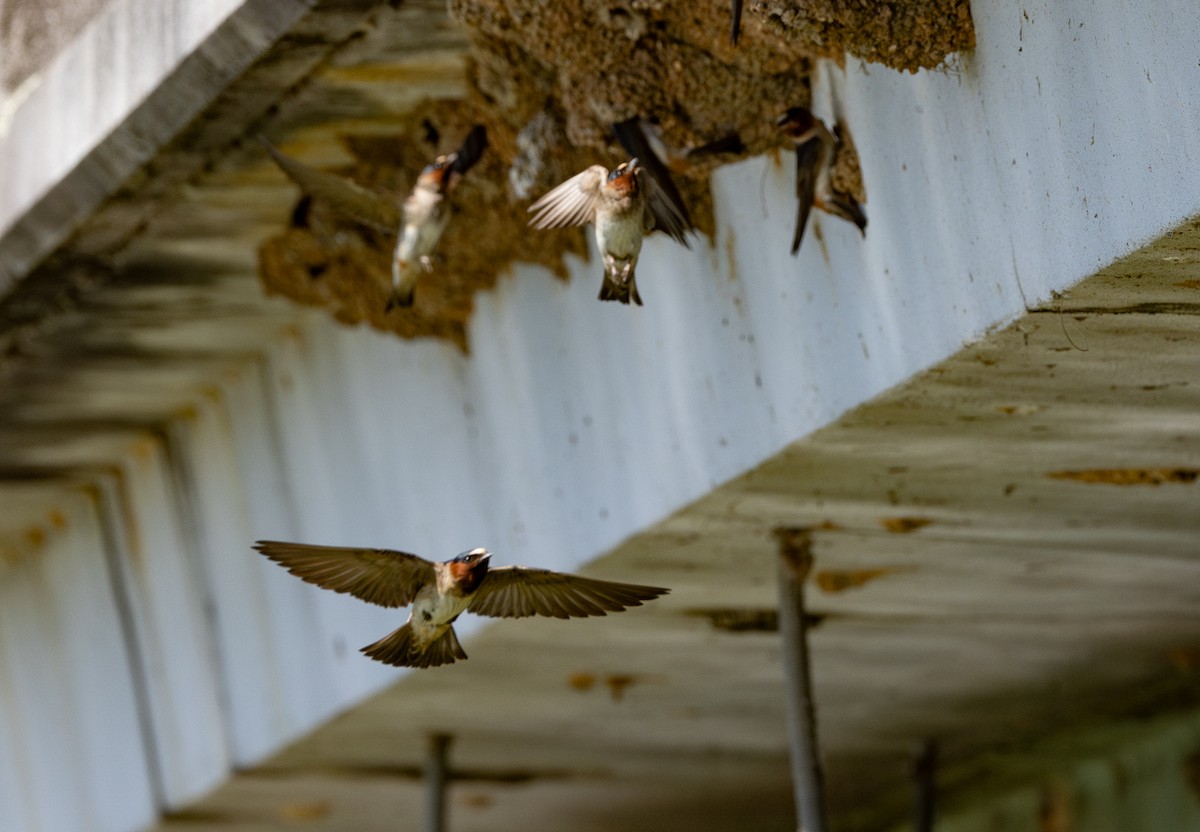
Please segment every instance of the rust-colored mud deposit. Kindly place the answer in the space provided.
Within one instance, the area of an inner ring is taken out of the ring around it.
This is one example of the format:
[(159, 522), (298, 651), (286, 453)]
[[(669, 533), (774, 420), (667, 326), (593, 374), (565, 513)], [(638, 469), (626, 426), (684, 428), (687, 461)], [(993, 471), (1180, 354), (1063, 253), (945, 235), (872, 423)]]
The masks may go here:
[(816, 573), (815, 582), (818, 587), (826, 593), (835, 594), (859, 588), (879, 578), (901, 572), (909, 571), (910, 567), (877, 567), (879, 568), (843, 570), (823, 570)]
[(748, 3), (743, 28), (754, 35), (756, 22), (764, 38), (774, 36), (793, 44), (806, 43), (816, 56), (840, 59), (844, 52), (863, 60), (910, 72), (938, 66), (951, 54), (974, 47), (974, 32), (968, 0), (896, 0), (892, 2), (829, 0), (768, 0)]
[(1193, 484), (1200, 478), (1200, 470), (1189, 468), (1150, 468), (1144, 469), (1130, 468), (1128, 469), (1095, 469), (1071, 471), (1054, 471), (1047, 475), (1052, 478), (1085, 483), (1115, 485), (1148, 485), (1155, 486), (1166, 483)]
[[(404, 195), (422, 166), (436, 153), (451, 150), (474, 122), (486, 124), (491, 144), (481, 163), (468, 173), (455, 197), (459, 210), (440, 244), (437, 270), (419, 283), (414, 307), (384, 314), (393, 238), (367, 230), (316, 203), (290, 229), (263, 246), (260, 271), (267, 290), (329, 309), (340, 321), (361, 322), (407, 337), (427, 335), (449, 338), (464, 347), (474, 291), (492, 286), (512, 261), (541, 263), (564, 275), (562, 253), (587, 251), (582, 231), (536, 232), (526, 227), (526, 205), (554, 185), (593, 163), (613, 164), (627, 158), (612, 134), (613, 123), (640, 116), (654, 126), (672, 157), (668, 161), (700, 232), (712, 234), (713, 222), (707, 180), (714, 167), (783, 146), (774, 120), (786, 107), (810, 103), (809, 77), (816, 57), (844, 60), (848, 54), (903, 70), (937, 66), (950, 53), (972, 47), (974, 36), (967, 0), (844, 3), (831, 0), (745, 3), (739, 44), (730, 44), (731, 4), (723, 0), (683, 3), (660, 0), (450, 0), (450, 14), (469, 28), (472, 44), (467, 101), (440, 104), (412, 115), (409, 128), (399, 137), (345, 140), (360, 163), (342, 173)], [(835, 186), (867, 201), (853, 142), (842, 144), (834, 174)], [(737, 153), (687, 155), (689, 151), (727, 136), (736, 131), (745, 148)], [(443, 136), (436, 150), (425, 141), (422, 120), (428, 116)]]
[[(289, 229), (265, 242), (259, 253), (260, 276), (269, 293), (280, 294), (302, 303), (327, 308), (337, 320), (353, 324), (363, 322), (404, 337), (431, 336), (445, 338), (466, 349), (466, 330), (476, 290), (491, 288), (514, 260), (548, 266), (564, 279), (563, 253), (586, 254), (583, 236), (577, 230), (540, 235), (528, 229), (525, 207), (508, 199), (506, 184), (514, 142), (480, 105), (466, 106), (461, 102), (437, 102), (411, 114), (409, 128), (399, 135), (384, 137), (345, 137), (346, 144), (359, 163), (335, 172), (404, 200), (420, 170), (437, 155), (455, 149), (476, 121), (487, 125), (491, 144), (479, 162), (463, 177), (452, 198), (456, 210), (438, 247), (433, 271), (420, 277), (412, 308), (384, 311), (391, 286), (391, 256), (396, 238), (356, 223), (317, 200), (302, 199), (293, 213)], [(425, 119), (437, 127), (441, 139), (436, 147), (426, 141)]]

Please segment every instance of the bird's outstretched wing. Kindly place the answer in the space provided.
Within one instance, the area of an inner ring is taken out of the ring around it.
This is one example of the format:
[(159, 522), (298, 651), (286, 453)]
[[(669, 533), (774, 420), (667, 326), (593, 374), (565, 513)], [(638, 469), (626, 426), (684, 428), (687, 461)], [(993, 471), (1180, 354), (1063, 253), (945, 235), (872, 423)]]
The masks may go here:
[(424, 141), (432, 147), (436, 148), (440, 141), (440, 133), (435, 125), (428, 118), (424, 118), (421, 125), (424, 132)]
[(515, 566), (507, 566), (489, 570), (482, 584), (472, 597), (468, 611), (485, 616), (504, 618), (515, 618), (539, 615), (564, 619), (574, 617), (602, 616), (610, 612), (617, 612), (667, 593), (669, 589), (600, 580), (547, 570)]
[(686, 155), (688, 159), (692, 159), (724, 154), (734, 154), (739, 155), (746, 152), (746, 148), (738, 132), (732, 130), (710, 142), (687, 150)]
[[(658, 155), (646, 134), (640, 119), (635, 117), (613, 125), (614, 134), (627, 153), (638, 159), (639, 183), (646, 191), (646, 199), (655, 221), (655, 227), (663, 230), (686, 247), (690, 247), (684, 234), (694, 227), (682, 196), (674, 182), (667, 166)], [(648, 179), (653, 183), (653, 187), (646, 184)]]
[(813, 205), (813, 199), (822, 145), (820, 137), (815, 136), (807, 141), (796, 144), (796, 163), (795, 182), (798, 207), (794, 234), (790, 254), (795, 255), (800, 247), (809, 215)]
[(528, 210), (534, 215), (529, 224), (538, 229), (583, 225), (593, 221), (601, 187), (609, 173), (603, 165), (593, 165), (558, 185), (532, 204)]
[(435, 581), (434, 567), (431, 562), (412, 554), (392, 550), (334, 547), (275, 541), (259, 541), (254, 544), (255, 549), (309, 583), (338, 592), (350, 594), (363, 600), (385, 607), (401, 607), (409, 605), (421, 586)]
[(479, 159), (488, 145), (486, 130), (482, 125), (475, 125), (468, 134), (465, 140), (456, 152), (456, 157), (453, 167), (454, 173), (465, 174)]
[(395, 233), (402, 219), (399, 203), (395, 198), (358, 184), (349, 179), (319, 170), (284, 154), (272, 145), (265, 137), (259, 136), (259, 140), (269, 152), (280, 169), (308, 195), (323, 200), (336, 210), (356, 221), (388, 233)]
[(640, 167), (635, 174), (639, 176), (639, 186), (644, 189), (646, 204), (653, 219), (653, 227), (663, 231), (686, 248), (691, 248), (686, 235), (692, 226), (682, 202), (677, 202), (661, 189), (659, 180), (651, 173)]
[(836, 195), (830, 199), (826, 200), (823, 207), (826, 211), (853, 224), (860, 230), (860, 234), (865, 238), (865, 233), (868, 222), (865, 212), (855, 199), (848, 195)]
[[(852, 194), (834, 194), (834, 198), (828, 201), (833, 213), (852, 223), (857, 227), (864, 238), (868, 221), (864, 210)], [(834, 134), (840, 152), (848, 147), (853, 148), (853, 142), (848, 129), (844, 123), (838, 121), (834, 128)]]

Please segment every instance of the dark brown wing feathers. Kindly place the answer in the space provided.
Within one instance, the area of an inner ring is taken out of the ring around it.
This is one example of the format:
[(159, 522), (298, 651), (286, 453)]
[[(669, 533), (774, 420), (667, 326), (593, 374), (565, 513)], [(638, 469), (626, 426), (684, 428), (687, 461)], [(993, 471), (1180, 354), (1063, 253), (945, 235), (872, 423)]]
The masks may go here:
[(324, 200), (336, 210), (356, 221), (384, 232), (395, 232), (401, 220), (400, 206), (396, 198), (361, 185), (349, 179), (317, 169), (284, 154), (276, 148), (264, 136), (259, 136), (259, 140), (270, 154), (279, 168), (308, 195)]
[(488, 145), (486, 130), (482, 125), (475, 125), (469, 133), (457, 151), (457, 157), (452, 167), (456, 173), (464, 174), (475, 165)]
[(794, 256), (800, 247), (806, 226), (812, 207), (818, 164), (822, 146), (820, 138), (815, 137), (796, 145), (796, 167), (795, 182), (798, 207), (791, 252)]
[(289, 572), (312, 584), (356, 597), (384, 607), (401, 607), (409, 605), (420, 587), (435, 580), (433, 564), (415, 555), (391, 550), (317, 546), (277, 541), (258, 541), (253, 547), (270, 559), (287, 568)]
[(659, 186), (658, 180), (648, 171), (639, 167), (637, 171), (639, 182), (644, 189), (646, 202), (654, 219), (654, 227), (665, 232), (677, 242), (690, 249), (687, 234), (692, 227), (682, 203), (674, 202)]
[(658, 157), (643, 130), (640, 119), (636, 117), (613, 125), (614, 133), (626, 152), (639, 160), (639, 182), (646, 192), (645, 197), (654, 220), (654, 227), (662, 230), (685, 247), (690, 248), (686, 234), (694, 227), (682, 196), (677, 188), (665, 163)]
[(536, 615), (560, 618), (599, 616), (621, 611), (666, 594), (669, 589), (606, 581), (540, 569), (510, 566), (490, 570), (482, 585), (473, 597), (468, 610), (479, 615), (495, 617), (524, 617)]

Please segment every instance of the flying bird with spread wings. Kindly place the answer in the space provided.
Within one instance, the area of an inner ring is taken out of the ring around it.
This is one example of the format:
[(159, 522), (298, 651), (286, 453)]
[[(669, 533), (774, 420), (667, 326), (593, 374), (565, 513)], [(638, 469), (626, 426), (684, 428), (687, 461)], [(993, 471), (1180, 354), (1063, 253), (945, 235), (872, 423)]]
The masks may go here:
[(529, 224), (540, 229), (594, 224), (596, 242), (604, 260), (604, 275), (599, 300), (643, 305), (636, 284), (636, 267), (644, 235), (655, 228), (661, 229), (683, 246), (690, 248), (686, 235), (691, 226), (686, 209), (677, 198), (673, 199), (636, 157), (610, 171), (602, 165), (593, 165), (555, 187), (531, 205), (528, 210), (534, 215)]
[(465, 173), (478, 161), (488, 144), (485, 127), (476, 124), (457, 151), (439, 156), (422, 170), (414, 187), (402, 204), (393, 196), (363, 186), (347, 178), (318, 170), (282, 153), (264, 138), (259, 138), (282, 171), (307, 194), (325, 201), (336, 210), (356, 221), (373, 228), (397, 236), (392, 262), (392, 289), (385, 311), (413, 305), (415, 286), (420, 273), (433, 271), (432, 256), (451, 217), (450, 196)]
[(498, 618), (518, 618), (538, 615), (559, 618), (602, 616), (636, 606), (667, 593), (669, 589), (601, 580), (536, 568), (518, 566), (488, 567), (492, 553), (479, 547), (444, 562), (431, 561), (409, 553), (383, 549), (333, 547), (274, 541), (258, 541), (253, 548), (305, 581), (385, 607), (412, 607), (406, 624), (360, 651), (370, 657), (390, 665), (423, 668), (448, 664), (467, 657), (451, 626), (463, 612)]

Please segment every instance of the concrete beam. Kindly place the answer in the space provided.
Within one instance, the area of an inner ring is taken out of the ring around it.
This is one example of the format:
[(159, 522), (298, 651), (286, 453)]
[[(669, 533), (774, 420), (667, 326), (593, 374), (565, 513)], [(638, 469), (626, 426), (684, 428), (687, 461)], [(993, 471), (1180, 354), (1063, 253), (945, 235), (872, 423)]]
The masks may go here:
[[(123, 0), (107, 5), (56, 59), (23, 82), (20, 97), (0, 125), (0, 297), (74, 232), (95, 209), (143, 171), (143, 178), (153, 178), (152, 192), (164, 193), (202, 170), (278, 98), (279, 92), (297, 81), (353, 33), (377, 4), (368, 0), (216, 0), (204, 4), (182, 0)], [(133, 232), (151, 213), (145, 204), (109, 232), (117, 240)], [(144, 169), (153, 158), (154, 170)]]

